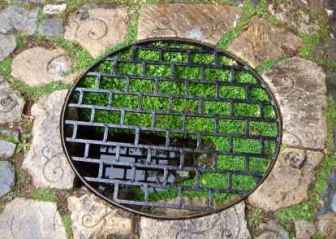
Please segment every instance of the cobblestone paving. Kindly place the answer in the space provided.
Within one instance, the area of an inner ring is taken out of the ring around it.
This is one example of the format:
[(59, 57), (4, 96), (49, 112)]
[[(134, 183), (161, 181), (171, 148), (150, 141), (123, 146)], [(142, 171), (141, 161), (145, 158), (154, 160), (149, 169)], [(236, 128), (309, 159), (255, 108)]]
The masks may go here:
[[(320, 171), (333, 164), (335, 150), (331, 145), (328, 117), (332, 114), (328, 97), (336, 99), (331, 86), (335, 86), (336, 57), (333, 52), (336, 42), (335, 38), (336, 6), (332, 0), (316, 0), (272, 1), (268, 4), (262, 1), (234, 1), (230, 4), (212, 4), (201, 1), (195, 4), (179, 3), (142, 4), (147, 1), (133, 1), (129, 4), (117, 4), (94, 2), (85, 4), (80, 1), (58, 1), (22, 0), (0, 6), (0, 238), (10, 239), (121, 238), (178, 238), (287, 239), (336, 238), (336, 191), (334, 176), (328, 171)], [(166, 36), (189, 38), (213, 44), (226, 49), (239, 56), (259, 71), (272, 91), (279, 104), (283, 122), (283, 141), (278, 160), (264, 183), (244, 202), (217, 214), (185, 221), (164, 221), (135, 216), (107, 204), (89, 192), (79, 183), (67, 162), (61, 146), (59, 131), (59, 119), (66, 92), (72, 82), (93, 60), (112, 48), (130, 43), (140, 39)]]

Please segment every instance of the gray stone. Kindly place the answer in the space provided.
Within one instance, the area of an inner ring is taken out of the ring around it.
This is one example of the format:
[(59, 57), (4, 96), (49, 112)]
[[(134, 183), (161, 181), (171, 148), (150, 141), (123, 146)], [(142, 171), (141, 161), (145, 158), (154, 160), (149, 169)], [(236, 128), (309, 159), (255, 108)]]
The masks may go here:
[(259, 226), (259, 230), (263, 231), (262, 232), (256, 239), (289, 239), (289, 235), (287, 231), (282, 228), (277, 222), (272, 220), (266, 223), (264, 223)]
[(64, 33), (63, 20), (59, 18), (47, 18), (49, 19), (44, 19), (40, 24), (39, 26), (38, 33), (43, 36), (50, 37), (62, 37)]
[(10, 35), (4, 34), (0, 34), (0, 61), (2, 61), (4, 59), (14, 51), (16, 47), (16, 39), (14, 35), (8, 34)]
[(153, 5), (148, 5), (143, 8), (140, 13), (139, 22), (138, 38), (143, 39), (153, 37), (177, 37), (190, 38), (215, 44), (218, 42), (224, 33), (230, 30), (234, 27), (241, 15), (241, 10), (235, 7), (226, 5), (204, 4), (157, 4)]
[(24, 101), (19, 94), (19, 93), (10, 88), (9, 84), (0, 76), (0, 124), (4, 123), (15, 122), (19, 121), (20, 120), (24, 105)]
[[(308, 199), (308, 190), (310, 185), (314, 179), (314, 169), (317, 167), (324, 156), (321, 152), (310, 151), (306, 150), (284, 147), (281, 151), (274, 167), (269, 175), (261, 185), (250, 195), (248, 199), (251, 204), (266, 211), (273, 211), (296, 204)], [(288, 154), (294, 154), (305, 158), (302, 168), (298, 168), (291, 163), (290, 161), (286, 160)]]
[(99, 8), (91, 8), (87, 10), (83, 9), (80, 10), (69, 18), (68, 24), (65, 28), (65, 39), (76, 42), (88, 51), (92, 56), (96, 57), (103, 53), (107, 49), (111, 48), (114, 44), (119, 43), (126, 37), (128, 30), (128, 17), (127, 8), (122, 7), (118, 8), (109, 9)]
[(33, 138), (30, 150), (24, 159), (22, 167), (30, 173), (32, 177), (33, 185), (37, 187), (47, 187), (61, 189), (69, 189), (73, 187), (74, 173), (67, 161), (62, 149), (59, 128), (59, 122), (61, 110), (66, 94), (66, 90), (54, 92), (48, 96), (42, 97), (32, 108), (32, 115), (34, 118), (34, 123), (32, 131)]
[(0, 161), (0, 198), (6, 194), (11, 190), (15, 183), (15, 171), (13, 166), (7, 161)]
[(46, 4), (43, 8), (43, 13), (49, 15), (55, 15), (63, 13), (65, 10), (67, 5), (65, 4), (67, 3), (62, 3), (60, 4)]
[(59, 48), (50, 50), (40, 47), (35, 47), (26, 50), (22, 52), (13, 59), (12, 67), (12, 71), (11, 73), (13, 77), (24, 82), (29, 85), (33, 86), (50, 83), (52, 81), (67, 81), (72, 80), (72, 76), (70, 75), (67, 76), (71, 69), (71, 61), (70, 59), (64, 50)]
[(28, 35), (31, 35), (35, 33), (37, 25), (38, 11), (38, 9), (27, 10), (23, 8), (15, 6), (9, 6), (9, 7), (0, 12), (0, 23), (1, 21), (0, 33), (7, 33), (16, 31), (21, 32)]
[(52, 202), (42, 202), (21, 198), (16, 198), (6, 205), (4, 210), (0, 216), (0, 234), (2, 238), (11, 239), (45, 239), (49, 238), (58, 239), (66, 239), (66, 233), (60, 216), (58, 212), (56, 203)]
[(320, 215), (325, 214), (329, 212), (336, 212), (336, 168), (332, 173), (328, 180), (328, 185), (325, 192), (323, 194), (322, 201), (322, 205), (320, 208), (319, 213)]
[(295, 228), (295, 233), (296, 239), (311, 239), (314, 234), (316, 233), (316, 229), (314, 224), (310, 222), (303, 220), (299, 220), (294, 222)]
[(275, 16), (275, 18), (281, 21), (286, 23), (289, 27), (293, 28), (302, 33), (308, 34), (312, 34), (317, 33), (320, 28), (318, 21), (311, 17), (310, 12), (309, 6), (303, 3), (299, 0), (295, 0), (293, 1), (286, 1), (274, 3), (270, 4), (268, 8), (270, 13)]
[(298, 57), (294, 57), (283, 61), (273, 66), (272, 70), (263, 75), (264, 80), (268, 83), (276, 98), (279, 104), (283, 122), (283, 143), (287, 146), (302, 147), (320, 150), (326, 148), (326, 143), (327, 131), (325, 114), (327, 104), (325, 75), (321, 67), (310, 61)]
[(318, 217), (317, 222), (317, 227), (319, 232), (327, 239), (332, 239), (336, 238), (336, 213), (328, 213)]
[(303, 46), (302, 40), (298, 37), (284, 28), (275, 27), (265, 20), (257, 17), (254, 17), (250, 22), (246, 30), (241, 33), (230, 45), (227, 49), (250, 63), (252, 66), (256, 66), (261, 63), (265, 60), (270, 59), (276, 59), (286, 55), (292, 56), (296, 54), (299, 48)]
[(68, 207), (71, 213), (72, 227), (75, 239), (107, 238), (131, 238), (132, 222), (131, 218), (119, 209), (117, 209), (106, 203), (91, 193), (84, 189), (80, 191), (81, 195), (68, 197)]
[(167, 221), (161, 220), (157, 220), (143, 217), (141, 218), (139, 227), (140, 233), (140, 239), (165, 239), (178, 238), (209, 239), (229, 238), (231, 239), (235, 238), (244, 239), (251, 238), (245, 218), (245, 206), (244, 202), (242, 202), (222, 212), (196, 219), (186, 220), (171, 220)]
[(3, 140), (0, 140), (0, 159), (7, 159), (13, 156), (15, 152), (16, 146), (16, 144)]

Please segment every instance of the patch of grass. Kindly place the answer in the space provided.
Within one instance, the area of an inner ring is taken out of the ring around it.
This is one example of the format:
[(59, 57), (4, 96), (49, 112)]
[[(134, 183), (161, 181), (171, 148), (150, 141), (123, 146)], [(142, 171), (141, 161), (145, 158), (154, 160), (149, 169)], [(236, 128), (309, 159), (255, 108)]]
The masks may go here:
[(55, 192), (52, 190), (48, 188), (37, 188), (32, 191), (32, 193), (31, 197), (36, 200), (45, 201), (51, 201), (55, 202), (57, 201), (57, 197)]
[(247, 213), (247, 219), (250, 229), (254, 232), (256, 232), (258, 228), (258, 226), (262, 223), (263, 217), (263, 211), (261, 209), (257, 208), (248, 208)]
[(301, 34), (301, 37), (303, 41), (304, 46), (300, 49), (299, 50), (299, 55), (304, 58), (309, 59), (314, 59), (314, 51), (317, 45), (321, 42), (321, 38), (319, 34), (315, 33), (317, 34)]
[(11, 76), (11, 70), (12, 58), (10, 57), (5, 58), (3, 61), (0, 62), (0, 75), (4, 77), (4, 78), (8, 80)]
[(72, 239), (73, 237), (72, 227), (72, 223), (71, 216), (67, 214), (62, 216), (62, 220), (67, 236), (68, 239)]
[(38, 98), (42, 96), (47, 95), (55, 91), (64, 89), (68, 89), (70, 86), (60, 82), (52, 82), (45, 85), (39, 86), (30, 86), (21, 81), (12, 79), (11, 81), (11, 85), (17, 90), (21, 93), (26, 100), (34, 102), (38, 100)]

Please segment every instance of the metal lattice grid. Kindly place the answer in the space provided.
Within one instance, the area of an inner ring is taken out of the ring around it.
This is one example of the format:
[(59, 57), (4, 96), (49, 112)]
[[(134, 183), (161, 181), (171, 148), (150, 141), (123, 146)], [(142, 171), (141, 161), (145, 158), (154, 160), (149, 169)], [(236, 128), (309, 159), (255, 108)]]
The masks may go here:
[(226, 208), (248, 196), (265, 178), (277, 157), (281, 141), (281, 119), (275, 100), (260, 76), (250, 67), (237, 58), (226, 52), (194, 41), (179, 39), (153, 39), (140, 42), (123, 48), (110, 54), (90, 68), (80, 79), (69, 93), (63, 109), (61, 130), (64, 149), (73, 168), (82, 181), (99, 196), (117, 206), (145, 215), (163, 218), (183, 218), (204, 215)]

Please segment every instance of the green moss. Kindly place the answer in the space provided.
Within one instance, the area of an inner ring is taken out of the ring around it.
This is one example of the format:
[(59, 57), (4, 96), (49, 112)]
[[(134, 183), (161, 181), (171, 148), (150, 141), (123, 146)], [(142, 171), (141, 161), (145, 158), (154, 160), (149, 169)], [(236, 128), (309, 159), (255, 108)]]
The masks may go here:
[(22, 94), (25, 99), (29, 101), (33, 101), (33, 102), (37, 101), (39, 97), (50, 94), (51, 93), (58, 90), (67, 89), (71, 86), (67, 85), (66, 85), (60, 82), (52, 82), (45, 85), (32, 87), (28, 85), (21, 81), (17, 80), (11, 80), (11, 85)]
[(57, 201), (57, 197), (55, 192), (52, 190), (48, 188), (37, 188), (32, 191), (32, 195), (31, 195), (33, 199), (43, 201)]
[(64, 215), (62, 216), (62, 220), (67, 236), (68, 239), (73, 238), (72, 225), (72, 221), (70, 215)]
[(12, 58), (10, 57), (5, 58), (3, 61), (0, 62), (0, 75), (4, 77), (4, 78), (8, 80), (10, 78), (11, 74), (11, 70)]
[(313, 54), (316, 47), (320, 42), (321, 40), (320, 36), (317, 34), (301, 34), (301, 37), (303, 41), (304, 45), (299, 51), (299, 55), (304, 58), (309, 59), (313, 59), (314, 55), (315, 54)]

